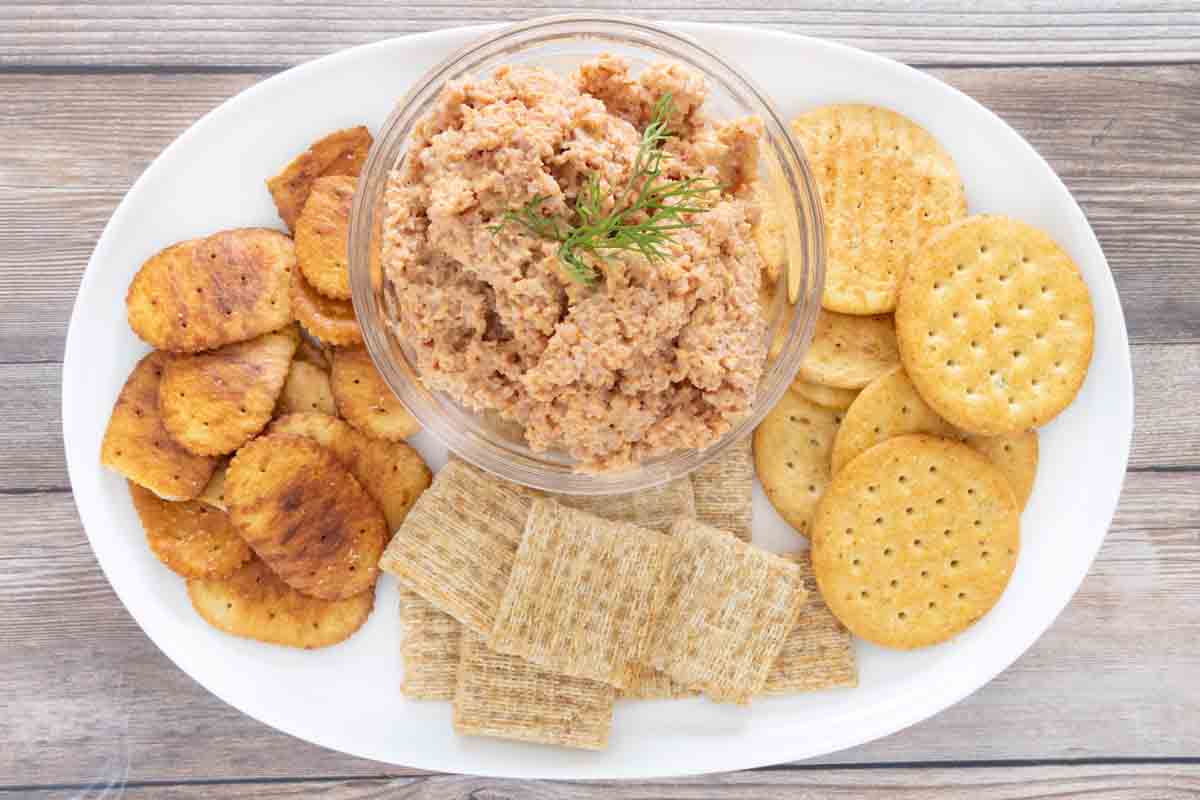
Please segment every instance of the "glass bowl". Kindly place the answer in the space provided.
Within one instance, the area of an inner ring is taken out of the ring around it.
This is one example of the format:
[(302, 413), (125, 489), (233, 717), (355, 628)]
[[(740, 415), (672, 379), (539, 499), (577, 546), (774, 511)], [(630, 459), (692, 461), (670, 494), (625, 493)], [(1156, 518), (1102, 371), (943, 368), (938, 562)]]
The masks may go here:
[[(791, 383), (810, 340), (822, 294), (824, 250), (819, 198), (808, 165), (779, 113), (753, 82), (693, 38), (638, 20), (583, 14), (534, 19), (492, 32), (429, 71), (401, 101), (380, 130), (362, 174), (352, 211), (349, 250), (353, 302), (368, 350), (385, 381), (424, 428), (458, 456), (506, 480), (547, 491), (574, 494), (601, 494), (636, 491), (684, 476), (750, 434)], [(413, 355), (387, 324), (379, 253), (384, 190), (390, 173), (404, 158), (411, 129), (427, 113), (447, 80), (487, 77), (503, 64), (535, 65), (563, 73), (604, 52), (625, 57), (635, 71), (659, 60), (682, 62), (704, 76), (711, 92), (704, 106), (713, 118), (724, 119), (753, 114), (763, 119), (765, 131), (759, 172), (784, 224), (788, 268), (795, 291), (790, 299), (786, 274), (775, 285), (768, 313), (771, 350), (752, 411), (719, 440), (704, 450), (682, 449), (643, 461), (637, 468), (611, 472), (581, 472), (567, 452), (535, 452), (526, 444), (520, 426), (469, 410), (442, 392), (428, 390), (419, 378)]]

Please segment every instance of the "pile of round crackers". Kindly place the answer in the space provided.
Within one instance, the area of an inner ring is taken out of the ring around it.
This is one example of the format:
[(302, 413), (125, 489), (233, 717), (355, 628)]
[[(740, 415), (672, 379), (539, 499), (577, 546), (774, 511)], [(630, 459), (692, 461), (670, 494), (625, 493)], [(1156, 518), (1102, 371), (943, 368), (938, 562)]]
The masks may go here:
[(138, 362), (119, 395), (101, 446), (101, 462), (125, 476), (151, 552), (185, 580), (192, 605), (207, 622), (229, 633), (281, 645), (315, 649), (342, 641), (361, 627), (373, 608), (379, 558), (392, 533), (432, 478), (429, 468), (404, 439), (416, 431), (416, 423), (383, 382), (364, 349), (350, 299), (346, 247), (350, 202), (372, 138), (363, 127), (335, 132), (312, 145), (267, 183), (282, 218), (294, 235), (262, 228), (233, 229), (169, 246), (145, 262), (130, 284), (126, 302), (129, 325), (154, 350)]
[[(755, 431), (754, 462), (767, 496), (784, 519), (810, 540), (818, 587), (835, 616), (856, 635), (883, 646), (908, 649), (942, 642), (966, 629), (995, 605), (1013, 573), (1019, 549), (1019, 517), (1033, 490), (1038, 460), (1038, 429), (1066, 408), (1080, 390), (1091, 360), (1094, 323), (1089, 291), (1075, 262), (1048, 234), (1018, 220), (996, 215), (969, 215), (966, 194), (952, 157), (929, 132), (897, 112), (865, 105), (830, 105), (803, 114), (792, 123), (820, 189), (827, 241), (826, 282), (814, 339), (791, 389)], [(768, 276), (780, 273), (781, 247), (773, 243), (769, 214), (758, 232)]]

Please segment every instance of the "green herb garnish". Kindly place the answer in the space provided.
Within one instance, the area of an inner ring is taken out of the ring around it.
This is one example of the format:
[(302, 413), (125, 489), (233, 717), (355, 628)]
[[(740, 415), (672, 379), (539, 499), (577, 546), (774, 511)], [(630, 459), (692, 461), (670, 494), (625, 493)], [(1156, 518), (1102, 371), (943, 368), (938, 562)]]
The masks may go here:
[(613, 203), (611, 213), (603, 214), (606, 195), (595, 173), (589, 176), (576, 199), (571, 218), (563, 219), (543, 215), (540, 208), (550, 195), (537, 195), (520, 208), (506, 211), (500, 222), (489, 227), (495, 234), (509, 222), (516, 223), (538, 237), (560, 243), (557, 255), (568, 275), (579, 283), (590, 286), (598, 280), (597, 271), (583, 256), (606, 258), (605, 251), (623, 251), (639, 253), (651, 262), (666, 257), (665, 245), (676, 231), (693, 227), (695, 223), (685, 221), (681, 215), (706, 211), (705, 201), (712, 193), (721, 191), (720, 185), (708, 179), (694, 177), (675, 181), (661, 180), (663, 145), (673, 134), (666, 128), (673, 109), (671, 93), (666, 93), (656, 103), (652, 121), (643, 132), (630, 177)]

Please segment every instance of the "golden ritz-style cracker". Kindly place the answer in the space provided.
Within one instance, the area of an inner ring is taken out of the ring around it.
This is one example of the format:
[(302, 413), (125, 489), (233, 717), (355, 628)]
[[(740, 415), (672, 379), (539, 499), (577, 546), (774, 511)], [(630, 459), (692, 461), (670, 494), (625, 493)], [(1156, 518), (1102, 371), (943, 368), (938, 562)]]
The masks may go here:
[(788, 388), (808, 401), (836, 411), (844, 411), (850, 407), (860, 391), (852, 389), (842, 389), (809, 382), (798, 376)]
[(365, 348), (337, 348), (332, 356), (331, 387), (338, 412), (352, 425), (370, 436), (395, 441), (405, 439), (418, 431), (420, 426), (380, 375)]
[(860, 455), (838, 472), (817, 510), (812, 537), (813, 567), (821, 593), (837, 618), (857, 636), (886, 647), (907, 649), (940, 643), (960, 633), (988, 612), (998, 601), (1014, 571), (1019, 547), (1019, 511), (1014, 493), (1004, 475), (983, 456), (957, 441), (924, 435), (908, 435), (889, 439)]
[(286, 165), (282, 171), (267, 181), (267, 187), (273, 198), (280, 217), (291, 231), (295, 229), (297, 220), (309, 197), (315, 182), (323, 176), (359, 176), (374, 139), (365, 126), (358, 126), (333, 132), (320, 139)]
[(129, 480), (128, 487), (150, 549), (161, 562), (174, 572), (186, 578), (199, 577), (223, 577), (232, 573), (251, 557), (251, 550), (236, 531), (225, 512), (211, 507), (197, 500), (177, 502), (163, 500), (149, 490)]
[(765, 494), (776, 510), (797, 532), (807, 536), (816, 507), (831, 478), (830, 457), (841, 420), (840, 413), (815, 404), (792, 392), (787, 392), (759, 425), (754, 434), (754, 452), (755, 466)]
[(895, 320), (905, 370), (925, 401), (942, 417), (965, 432), (990, 436), (1023, 431), (1046, 424), (1070, 404), (1081, 388), (1091, 360), (1094, 335), (1094, 317), (1089, 292), (1076, 263), (1049, 235), (1027, 224), (1004, 216), (975, 215), (941, 231), (925, 247), (905, 279)]
[(666, 535), (625, 523), (613, 522), (566, 507), (547, 499), (536, 499), (531, 506), (519, 548), (487, 644), (498, 652), (513, 654), (555, 672), (601, 681), (623, 688), (630, 680), (631, 667), (644, 658), (654, 619), (666, 598), (664, 577), (676, 553), (675, 542)]
[(348, 234), (351, 207), (353, 202), (357, 181), (354, 176), (323, 176), (315, 181), (295, 226), (295, 241), (298, 266), (305, 279), (323, 295), (348, 301), (351, 296), (348, 257)]
[(858, 390), (901, 362), (893, 322), (891, 315), (867, 316), (854, 316), (821, 311), (818, 317), (812, 343), (801, 364), (798, 375), (804, 380), (830, 387)]

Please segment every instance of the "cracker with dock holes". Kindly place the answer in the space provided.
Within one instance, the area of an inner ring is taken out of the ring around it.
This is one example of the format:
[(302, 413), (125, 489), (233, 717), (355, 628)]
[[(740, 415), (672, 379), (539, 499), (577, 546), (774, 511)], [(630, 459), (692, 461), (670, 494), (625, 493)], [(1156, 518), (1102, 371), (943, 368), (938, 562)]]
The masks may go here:
[(360, 345), (363, 340), (353, 305), (350, 301), (326, 297), (319, 292), (297, 271), (290, 284), (290, 299), (292, 311), (304, 330), (324, 343), (340, 347)]
[(300, 412), (318, 412), (333, 416), (337, 414), (328, 371), (320, 368), (307, 361), (302, 361), (296, 358), (291, 365), (277, 403), (275, 412), (277, 416)]
[(298, 267), (308, 282), (323, 295), (348, 301), (351, 297), (348, 258), (348, 229), (357, 180), (350, 176), (325, 176), (315, 181), (295, 226), (295, 241)]
[(141, 522), (149, 548), (160, 561), (174, 572), (186, 578), (199, 577), (223, 577), (232, 573), (252, 556), (251, 550), (234, 528), (226, 513), (195, 500), (178, 502), (165, 501), (152, 492), (130, 481), (128, 485), (133, 504)]
[(200, 502), (212, 508), (227, 511), (227, 506), (224, 496), (224, 488), (227, 466), (227, 461), (222, 460), (217, 466), (201, 494), (196, 499)]
[(778, 513), (800, 534), (809, 536), (813, 513), (831, 478), (830, 460), (842, 413), (815, 404), (792, 392), (786, 392), (758, 426), (754, 435), (755, 467), (765, 494)]
[(809, 382), (800, 377), (796, 377), (790, 386), (791, 390), (805, 399), (820, 406), (837, 411), (845, 411), (859, 394), (859, 390), (837, 388)]
[(404, 674), (400, 690), (407, 698), (432, 700), (453, 700), (457, 684), (463, 626), (453, 618), (437, 609), (418, 595), (401, 586), (399, 615), (402, 628), (400, 647)]
[(608, 743), (615, 702), (615, 689), (606, 683), (558, 674), (533, 665), (516, 656), (500, 654), (488, 648), (482, 636), (466, 629), (462, 636), (460, 665), (453, 709), (453, 725), (457, 733), (595, 750), (604, 749)]
[(861, 389), (877, 377), (901, 363), (893, 320), (890, 315), (870, 316), (853, 316), (821, 310), (818, 316), (812, 342), (801, 363), (798, 376), (804, 380), (826, 386), (854, 390)]
[(396, 396), (379, 373), (365, 348), (336, 348), (332, 358), (331, 386), (338, 413), (351, 424), (368, 435), (387, 440), (402, 440), (417, 432), (421, 427)]
[(267, 187), (273, 198), (280, 217), (290, 230), (294, 230), (298, 219), (310, 195), (314, 183), (323, 176), (359, 176), (374, 139), (364, 125), (335, 131), (318, 140), (294, 159), (279, 173), (267, 181)]

